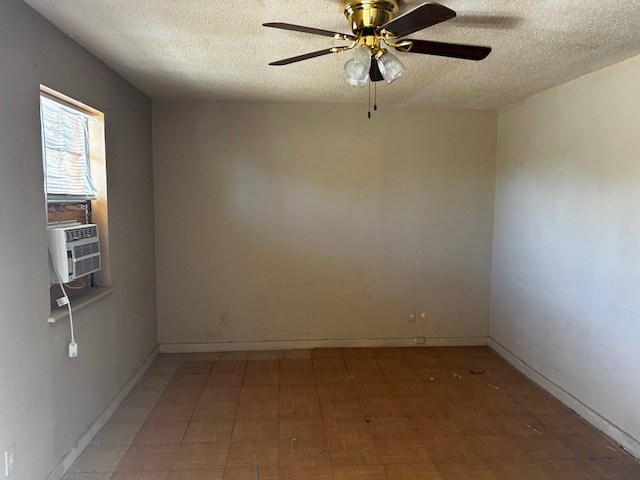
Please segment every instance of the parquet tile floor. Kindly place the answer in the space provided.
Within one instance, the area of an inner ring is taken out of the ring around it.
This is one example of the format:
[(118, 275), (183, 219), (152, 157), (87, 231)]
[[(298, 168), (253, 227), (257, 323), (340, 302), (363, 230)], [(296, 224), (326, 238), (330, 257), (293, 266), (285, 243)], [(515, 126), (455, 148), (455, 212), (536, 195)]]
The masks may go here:
[[(640, 463), (516, 371), (488, 347), (427, 347), (423, 348), (357, 348), (160, 355), (144, 377), (66, 475), (65, 480), (549, 480), (640, 480)], [(478, 376), (469, 373), (478, 367), (487, 372)]]

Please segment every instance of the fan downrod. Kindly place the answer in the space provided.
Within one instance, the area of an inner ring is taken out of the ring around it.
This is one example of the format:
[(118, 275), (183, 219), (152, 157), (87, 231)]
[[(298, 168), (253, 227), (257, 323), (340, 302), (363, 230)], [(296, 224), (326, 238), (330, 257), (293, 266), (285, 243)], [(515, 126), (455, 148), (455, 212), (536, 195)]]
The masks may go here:
[(399, 12), (399, 8), (397, 0), (368, 0), (352, 1), (346, 0), (344, 13), (349, 21), (352, 30), (354, 34), (364, 31), (375, 29), (389, 22), (395, 18)]

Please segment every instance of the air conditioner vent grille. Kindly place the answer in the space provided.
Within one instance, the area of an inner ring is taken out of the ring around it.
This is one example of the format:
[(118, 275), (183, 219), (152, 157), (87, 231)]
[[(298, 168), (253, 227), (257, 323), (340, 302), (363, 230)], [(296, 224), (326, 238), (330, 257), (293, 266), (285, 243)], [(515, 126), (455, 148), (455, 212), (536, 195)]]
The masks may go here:
[(76, 258), (83, 257), (94, 254), (99, 253), (99, 243), (97, 242), (76, 246), (74, 248), (74, 257)]
[(75, 265), (75, 276), (77, 277), (96, 271), (100, 269), (100, 256), (92, 256), (94, 257), (89, 257), (76, 262)]
[(70, 242), (83, 239), (90, 238), (98, 236), (97, 227), (95, 226), (88, 227), (82, 227), (70, 229), (66, 230), (66, 238), (67, 242)]

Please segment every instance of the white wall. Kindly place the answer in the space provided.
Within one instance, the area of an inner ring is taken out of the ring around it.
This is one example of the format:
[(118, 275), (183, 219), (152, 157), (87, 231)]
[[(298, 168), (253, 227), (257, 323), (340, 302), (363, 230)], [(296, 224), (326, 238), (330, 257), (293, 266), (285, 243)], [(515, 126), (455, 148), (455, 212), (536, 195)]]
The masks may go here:
[[(11, 478), (15, 480), (39, 480), (45, 477), (145, 360), (156, 344), (153, 213), (150, 100), (20, 1), (2, 0), (0, 4), (0, 400), (0, 453), (14, 441), (17, 449), (17, 468)], [(39, 83), (44, 84), (105, 112), (112, 282), (116, 289), (113, 294), (78, 312), (75, 320), (80, 356), (72, 361), (66, 354), (69, 337), (67, 320), (53, 326), (46, 323), (49, 312), (48, 270), (45, 233), (46, 219), (40, 144)]]
[[(417, 336), (447, 338), (460, 337), (453, 342), (486, 342), (488, 330), (497, 119), (497, 112), (481, 111), (382, 108), (370, 122), (366, 118), (366, 107), (225, 104), (153, 100), (159, 342), (165, 344), (272, 341), (269, 345), (313, 345), (324, 340), (351, 343), (358, 339), (397, 339), (408, 344)], [(407, 317), (410, 309), (428, 313), (427, 319), (408, 324)], [(217, 319), (219, 311), (229, 312), (229, 325), (223, 328)], [(219, 344), (216, 348), (244, 348), (248, 345)]]
[(623, 432), (609, 431), (631, 446), (640, 439), (640, 380), (640, 188), (640, 56), (580, 79), (501, 111), (500, 116), (494, 245), (491, 336), (512, 353)]

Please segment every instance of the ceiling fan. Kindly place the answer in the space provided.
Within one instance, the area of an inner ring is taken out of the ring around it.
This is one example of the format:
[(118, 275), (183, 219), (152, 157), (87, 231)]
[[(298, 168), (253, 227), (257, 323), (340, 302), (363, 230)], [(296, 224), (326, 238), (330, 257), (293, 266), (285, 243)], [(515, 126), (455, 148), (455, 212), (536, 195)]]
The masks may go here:
[(329, 48), (270, 63), (275, 66), (282, 66), (330, 54), (354, 50), (354, 55), (345, 65), (345, 78), (348, 83), (355, 86), (365, 86), (371, 82), (385, 81), (391, 83), (404, 73), (406, 69), (400, 60), (388, 51), (387, 47), (403, 52), (433, 55), (478, 61), (487, 57), (491, 51), (491, 47), (437, 42), (433, 41), (408, 39), (403, 37), (455, 17), (456, 12), (440, 4), (427, 2), (399, 16), (398, 0), (364, 0), (354, 1), (346, 0), (344, 13), (349, 21), (353, 34), (346, 34), (315, 28), (285, 23), (265, 23), (263, 26), (331, 37), (341, 40), (350, 41), (351, 45)]

